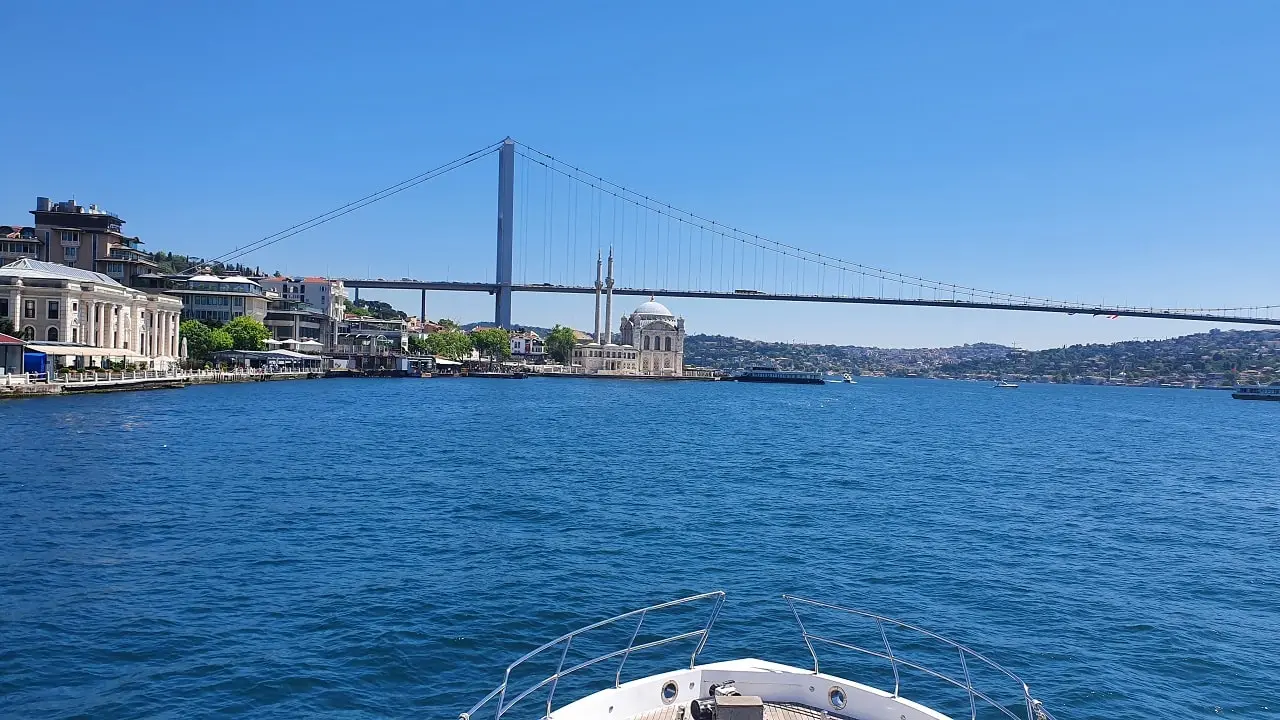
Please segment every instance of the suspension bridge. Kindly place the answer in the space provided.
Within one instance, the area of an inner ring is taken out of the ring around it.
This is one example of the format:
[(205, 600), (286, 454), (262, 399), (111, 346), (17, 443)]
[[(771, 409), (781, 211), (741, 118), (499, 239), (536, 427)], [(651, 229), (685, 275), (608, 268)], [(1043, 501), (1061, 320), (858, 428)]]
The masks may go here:
[(498, 164), (496, 266), (493, 280), (468, 282), (409, 279), (343, 278), (359, 297), (359, 289), (420, 290), (424, 318), (427, 291), (485, 292), (495, 296), (495, 325), (510, 329), (513, 293), (597, 293), (600, 287), (590, 278), (600, 252), (616, 255), (623, 275), (618, 285), (611, 271), (608, 283), (616, 295), (735, 300), (933, 307), (1165, 319), (1280, 326), (1280, 305), (1198, 308), (1142, 307), (1058, 300), (979, 289), (881, 269), (765, 238), (672, 206), (591, 173), (509, 138), (212, 259), (232, 261), (495, 154)]

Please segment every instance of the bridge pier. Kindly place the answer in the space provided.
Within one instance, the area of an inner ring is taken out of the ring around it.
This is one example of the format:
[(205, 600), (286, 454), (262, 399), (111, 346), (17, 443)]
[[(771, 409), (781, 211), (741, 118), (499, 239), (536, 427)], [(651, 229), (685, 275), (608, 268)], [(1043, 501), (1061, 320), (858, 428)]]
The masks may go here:
[(497, 253), (495, 305), (495, 324), (499, 327), (511, 329), (512, 251), (513, 243), (514, 213), (514, 171), (515, 145), (513, 140), (507, 137), (499, 151)]
[(421, 292), (421, 303), (419, 319), (421, 323), (427, 322), (426, 311), (426, 291), (424, 288)]

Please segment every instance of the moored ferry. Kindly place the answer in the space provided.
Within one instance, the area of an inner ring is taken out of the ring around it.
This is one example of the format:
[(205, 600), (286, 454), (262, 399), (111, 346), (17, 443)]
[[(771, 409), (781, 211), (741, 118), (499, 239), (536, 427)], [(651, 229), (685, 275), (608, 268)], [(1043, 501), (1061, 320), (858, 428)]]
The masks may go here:
[(1232, 394), (1232, 398), (1244, 400), (1261, 400), (1280, 401), (1280, 385), (1273, 385), (1264, 386), (1240, 386), (1236, 387)]
[(826, 384), (820, 372), (782, 370), (774, 366), (757, 366), (746, 369), (732, 379), (742, 382), (787, 383), (796, 384)]
[[(572, 631), (524, 655), (507, 667), (501, 683), (461, 716), (460, 720), (525, 717), (555, 720), (943, 720), (962, 717), (1006, 717), (1012, 720), (1054, 720), (1052, 715), (1017, 675), (977, 652), (933, 632), (881, 615), (784, 594), (813, 668), (803, 668), (752, 657), (702, 664), (697, 663), (724, 600), (724, 592), (711, 592), (636, 610)], [(661, 672), (624, 681), (624, 671), (642, 661), (655, 670), (662, 665), (646, 651), (670, 644), (681, 644), (693, 652)], [(884, 668), (858, 664), (860, 675), (874, 675), (885, 687), (870, 685), (871, 677), (849, 678), (831, 673), (829, 651), (858, 653)], [(580, 676), (565, 684), (573, 689), (556, 694), (561, 679), (603, 664), (593, 680)], [(621, 639), (632, 638), (621, 648)]]

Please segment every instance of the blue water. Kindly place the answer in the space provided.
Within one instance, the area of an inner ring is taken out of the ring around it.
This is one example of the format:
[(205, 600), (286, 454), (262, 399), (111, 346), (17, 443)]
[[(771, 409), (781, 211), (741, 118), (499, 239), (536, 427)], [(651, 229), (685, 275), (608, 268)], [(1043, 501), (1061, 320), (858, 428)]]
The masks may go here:
[(1009, 392), (974, 383), (864, 379), (856, 387), (641, 383), (532, 379), (519, 382), (475, 380), (339, 380), (195, 387), (182, 390), (2, 402), (3, 456), (0, 473), (0, 715), (15, 717), (400, 716), (455, 717), (500, 681), (503, 668), (519, 654), (573, 627), (642, 605), (705, 590), (726, 589), (729, 598), (701, 660), (753, 655), (798, 664), (809, 662), (780, 594), (786, 591), (894, 615), (955, 637), (1019, 673), (1058, 718), (1269, 717), (1280, 704), (1280, 404), (1239, 402), (1222, 392), (1029, 385)]

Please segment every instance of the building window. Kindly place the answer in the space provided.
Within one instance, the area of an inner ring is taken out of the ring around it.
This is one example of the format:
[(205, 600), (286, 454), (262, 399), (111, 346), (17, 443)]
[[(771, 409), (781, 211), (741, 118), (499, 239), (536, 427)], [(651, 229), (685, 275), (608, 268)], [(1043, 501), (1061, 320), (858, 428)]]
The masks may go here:
[(123, 274), (124, 270), (124, 264), (117, 262), (106, 262), (107, 274)]
[(47, 319), (59, 319), (60, 315), (59, 310), (59, 302), (55, 300), (50, 300), (47, 304)]
[(64, 245), (79, 243), (78, 233), (68, 231), (61, 231), (61, 240)]
[(26, 326), (22, 332), (22, 340), (30, 341), (34, 340), (35, 336), (34, 326)]
[(59, 340), (58, 327), (49, 327), (47, 331), (47, 341), (55, 342)]
[(671, 351), (671, 338), (666, 336), (664, 344), (665, 346), (665, 351)]
[(36, 317), (36, 305), (35, 300), (28, 299), (24, 301), (24, 318), (33, 319)]
[(72, 332), (71, 340), (74, 344), (78, 342), (78, 328), (72, 328), (71, 332)]
[(651, 350), (650, 343), (650, 337), (645, 335), (643, 343), (644, 350)]
[(9, 315), (8, 298), (0, 298), (0, 317), (8, 317)]
[(78, 253), (78, 247), (64, 247), (64, 259), (70, 261), (76, 260)]

